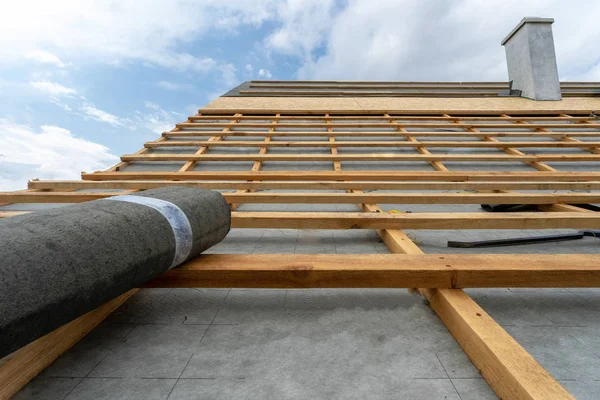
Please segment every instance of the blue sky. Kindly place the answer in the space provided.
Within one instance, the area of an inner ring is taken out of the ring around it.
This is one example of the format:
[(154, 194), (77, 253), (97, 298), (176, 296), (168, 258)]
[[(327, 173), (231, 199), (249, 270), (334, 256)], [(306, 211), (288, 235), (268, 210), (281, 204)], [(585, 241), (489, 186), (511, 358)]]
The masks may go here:
[(80, 172), (105, 168), (118, 161), (118, 155), (134, 152), (166, 130), (235, 85), (250, 79), (475, 80), (506, 80), (506, 66), (500, 41), (523, 16), (555, 17), (554, 32), (561, 79), (568, 80), (600, 80), (600, 23), (599, 2), (534, 0), (528, 1), (388, 1), (282, 0), (196, 1), (184, 0), (160, 1), (59, 0), (51, 2), (22, 1), (3, 6), (0, 18), (0, 190), (24, 189), (28, 179), (77, 179)]

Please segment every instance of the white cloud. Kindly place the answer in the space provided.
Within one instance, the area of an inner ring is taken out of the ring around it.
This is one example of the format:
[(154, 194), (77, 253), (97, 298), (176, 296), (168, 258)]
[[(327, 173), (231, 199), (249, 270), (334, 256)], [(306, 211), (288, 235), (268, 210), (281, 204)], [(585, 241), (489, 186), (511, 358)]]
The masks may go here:
[(101, 122), (107, 123), (115, 127), (122, 127), (130, 129), (135, 131), (136, 128), (129, 119), (119, 117), (97, 108), (93, 105), (88, 104), (84, 104), (78, 109), (83, 112), (86, 117)]
[(26, 181), (34, 178), (47, 179), (79, 179), (81, 171), (91, 172), (106, 168), (112, 164), (118, 162), (119, 158), (111, 153), (107, 147), (75, 136), (68, 130), (57, 126), (41, 126), (39, 131), (24, 125), (19, 125), (0, 119), (0, 140), (3, 144), (0, 150), (0, 190), (14, 190), (26, 188)]
[[(2, 23), (0, 27), (0, 57), (5, 61), (17, 60), (28, 55), (48, 60), (51, 53), (69, 54), (70, 59), (80, 59), (86, 62), (104, 62), (116, 65), (136, 61), (180, 71), (215, 71), (219, 64), (216, 60), (180, 51), (181, 45), (215, 32), (236, 34), (236, 28), (243, 25), (257, 26), (274, 15), (275, 0), (243, 0), (232, 2), (223, 2), (219, 0), (206, 0), (200, 1), (178, 0), (169, 1), (159, 0), (117, 2), (110, 0), (56, 0), (51, 2), (36, 2), (34, 6), (28, 1), (7, 2), (2, 9)], [(38, 49), (44, 49), (44, 57)]]
[[(280, 23), (280, 27), (266, 37), (265, 43), (268, 48), (284, 54), (300, 56), (307, 59), (311, 59), (313, 51), (324, 43), (326, 32), (330, 29), (331, 23), (334, 18), (335, 0), (289, 0), (278, 3), (276, 20)], [(358, 2), (350, 2), (355, 5)]]
[[(472, 0), (450, 1), (372, 0), (368, 1), (351, 1), (340, 11), (330, 12), (328, 24), (323, 25), (317, 12), (314, 20), (305, 17), (311, 8), (293, 11), (291, 7), (284, 15), (282, 27), (265, 42), (273, 50), (302, 57), (302, 65), (298, 72), (299, 79), (420, 80), (507, 80), (506, 61), (500, 42), (524, 16), (554, 17), (556, 21), (553, 26), (559, 70), (562, 79), (583, 79), (599, 75), (590, 71), (600, 60), (597, 52), (591, 51), (600, 41), (600, 3), (577, 0), (566, 2), (555, 0), (533, 0), (480, 1)], [(311, 26), (316, 27), (311, 35)]]
[(54, 97), (50, 97), (49, 102), (58, 106), (64, 110), (71, 113), (72, 109), (68, 104), (61, 101), (58, 98)]
[(37, 49), (28, 52), (25, 54), (25, 58), (41, 63), (52, 64), (60, 68), (65, 68), (66, 66), (57, 56), (49, 52)]
[(194, 85), (182, 83), (177, 83), (166, 81), (159, 81), (158, 83), (157, 81), (157, 86), (163, 89), (173, 91), (186, 91), (190, 92), (194, 90), (195, 89)]
[(145, 107), (152, 111), (146, 112), (136, 111), (136, 124), (143, 128), (158, 134), (163, 132), (172, 130), (175, 126), (176, 123), (184, 119), (182, 114), (171, 111), (167, 111), (157, 104), (146, 100)]
[(30, 85), (39, 90), (47, 94), (55, 96), (70, 96), (75, 94), (78, 92), (74, 89), (68, 88), (60, 84), (55, 82), (45, 81), (35, 81), (33, 82), (29, 82)]
[(258, 71), (258, 75), (265, 78), (270, 79), (272, 76), (271, 72), (269, 70), (261, 69)]
[(246, 64), (245, 66), (245, 70), (251, 73), (251, 71), (252, 73), (254, 69), (252, 65), (250, 64)]
[(159, 0), (115, 2), (111, 0), (57, 0), (52, 2), (39, 2), (33, 7), (27, 2), (8, 2), (3, 9), (3, 22), (0, 26), (0, 56), (4, 62), (27, 57), (59, 66), (64, 64), (55, 54), (69, 54), (69, 59), (120, 65), (135, 61), (173, 70), (203, 73), (221, 73), (222, 81), (234, 81), (228, 60), (218, 60), (184, 51), (182, 46), (210, 35), (222, 36), (239, 34), (238, 27), (257, 27), (267, 21), (274, 25), (261, 41), (266, 54), (281, 54), (298, 58), (302, 65), (298, 72), (300, 78), (333, 79), (463, 80), (506, 79), (504, 54), (499, 42), (525, 15), (556, 17), (554, 28), (560, 75), (571, 80), (598, 75), (589, 71), (600, 61), (594, 49), (600, 41), (600, 2), (583, 1), (531, 0), (482, 1), (478, 0), (368, 0), (257, 0), (219, 1)]

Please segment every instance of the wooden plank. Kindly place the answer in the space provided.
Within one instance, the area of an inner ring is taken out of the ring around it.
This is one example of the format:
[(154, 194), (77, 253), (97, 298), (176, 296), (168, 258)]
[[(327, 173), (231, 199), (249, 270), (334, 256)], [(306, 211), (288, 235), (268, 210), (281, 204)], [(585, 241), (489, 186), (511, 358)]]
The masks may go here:
[(447, 84), (428, 85), (407, 83), (387, 84), (383, 84), (374, 82), (370, 84), (342, 84), (338, 83), (332, 84), (294, 84), (252, 83), (248, 87), (258, 89), (346, 89), (344, 90), (353, 89), (367, 90), (380, 89), (425, 89), (444, 90), (449, 89), (472, 90), (478, 89), (487, 90), (505, 90), (509, 89), (508, 83), (492, 85), (466, 84), (465, 85)]
[(130, 189), (143, 190), (157, 188), (165, 186), (178, 186), (195, 187), (209, 189), (236, 190), (350, 190), (443, 190), (571, 190), (585, 191), (600, 190), (600, 182), (521, 181), (504, 182), (500, 181), (484, 182), (437, 182), (433, 181), (423, 182), (352, 181), (248, 181), (169, 181), (165, 180), (149, 181), (136, 180), (128, 181), (71, 181), (67, 180), (47, 181), (35, 180), (28, 183), (30, 189), (63, 190), (108, 189)]
[(259, 154), (204, 154), (200, 155), (190, 154), (134, 154), (124, 155), (120, 158), (124, 161), (214, 161), (326, 161), (447, 161), (465, 161), (484, 162), (488, 161), (499, 162), (530, 161), (576, 162), (583, 161), (600, 161), (600, 155), (596, 154), (540, 154), (524, 155), (468, 154), (398, 154), (391, 153), (387, 154)]
[(492, 254), (443, 254), (429, 255), (365, 254), (342, 255), (332, 254), (309, 255), (297, 254), (289, 258), (283, 257), (279, 254), (241, 254), (229, 255), (220, 254), (201, 256), (165, 273), (149, 282), (145, 287), (156, 287), (293, 288), (414, 288), (521, 287), (600, 287), (600, 255), (577, 255), (522, 254), (516, 255)]
[(410, 213), (402, 214), (326, 212), (233, 212), (232, 217), (232, 227), (237, 228), (311, 229), (462, 229), (579, 229), (589, 228), (594, 229), (600, 228), (600, 213), (558, 212), (554, 213), (534, 212), (520, 212), (496, 214), (492, 213)]
[[(199, 110), (203, 113), (209, 113), (213, 115), (224, 114), (228, 115), (234, 111), (243, 111), (245, 115), (255, 114), (260, 115), (280, 113), (287, 115), (321, 115), (325, 112), (337, 115), (355, 115), (359, 112), (363, 115), (378, 115), (386, 113), (398, 115), (438, 115), (443, 114), (470, 115), (496, 115), (504, 113), (527, 116), (536, 115), (540, 116), (544, 115), (553, 116), (561, 114), (589, 115), (593, 111), (597, 110), (598, 101), (586, 99), (571, 99), (553, 104), (543, 103), (539, 104), (520, 98), (508, 97), (486, 99), (486, 107), (482, 107), (481, 99), (427, 99), (428, 108), (423, 108), (423, 102), (412, 99), (371, 99), (367, 102), (354, 98), (333, 99), (329, 97), (319, 98), (307, 98), (303, 100), (304, 106), (300, 107), (293, 103), (297, 99), (283, 99), (275, 97), (258, 99), (249, 97), (244, 98), (236, 97), (222, 97), (205, 107)], [(357, 111), (357, 99), (361, 108)]]
[[(600, 228), (600, 215), (575, 212), (517, 212), (504, 215), (481, 213), (417, 213), (397, 214), (353, 213), (339, 212), (335, 213), (303, 212), (232, 212), (232, 228), (298, 229), (425, 229), (429, 230), (448, 229), (596, 229)], [(0, 211), (0, 218), (7, 217)], [(24, 211), (19, 214), (26, 214), (32, 211)]]
[(423, 91), (365, 91), (360, 90), (353, 91), (349, 90), (345, 91), (325, 90), (320, 91), (310, 90), (270, 90), (266, 89), (262, 90), (255, 90), (250, 89), (246, 90), (240, 90), (240, 94), (251, 96), (288, 96), (292, 95), (297, 96), (305, 96), (324, 97), (329, 95), (344, 96), (388, 96), (411, 97), (471, 97), (496, 97), (499, 95), (498, 91), (433, 91), (429, 92)]
[[(582, 126), (573, 124), (553, 123), (535, 123), (531, 124), (510, 123), (493, 123), (489, 124), (467, 123), (463, 123), (466, 128), (504, 129), (525, 128), (523, 129), (536, 128), (582, 129)], [(239, 123), (227, 122), (195, 123), (197, 122), (186, 122), (175, 124), (179, 128), (193, 128), (197, 127), (202, 128), (218, 127), (261, 128), (267, 129), (272, 125), (269, 123), (261, 123), (243, 122)], [(390, 128), (390, 122), (358, 122), (336, 123), (331, 122), (331, 127), (335, 129), (340, 128)], [(411, 122), (409, 123), (397, 123), (393, 124), (406, 128), (456, 128), (455, 123), (425, 123)], [(326, 128), (330, 125), (326, 123), (279, 123), (278, 128)], [(600, 129), (600, 124), (594, 123), (590, 123), (585, 126), (586, 129)], [(396, 118), (401, 120), (401, 117)]]
[[(367, 121), (372, 120), (385, 120), (391, 118), (412, 121), (453, 121), (457, 120), (480, 121), (508, 121), (511, 117), (503, 117), (500, 112), (496, 112), (494, 116), (468, 115), (463, 114), (454, 116), (440, 116), (440, 112), (430, 115), (414, 115), (390, 112), (390, 117), (371, 115), (330, 115), (329, 119), (333, 121), (338, 120), (363, 120)], [(272, 115), (244, 115), (241, 120), (319, 120), (321, 121), (325, 119), (324, 115), (329, 113), (321, 113), (321, 116), (313, 115), (286, 115), (277, 117)], [(575, 117), (556, 114), (557, 115), (541, 116), (521, 116), (518, 120), (529, 121), (594, 121), (588, 115)], [(203, 115), (197, 115), (188, 117), (189, 121), (220, 120), (232, 120), (236, 118), (230, 111), (229, 115), (217, 114), (210, 114), (211, 110), (203, 110)]]
[[(391, 204), (548, 204), (571, 203), (575, 204), (600, 203), (600, 193), (464, 193), (387, 193), (383, 192), (371, 193), (314, 193), (310, 192), (292, 193), (279, 193), (275, 192), (257, 193), (240, 191), (233, 193), (222, 193), (227, 202), (236, 204), (247, 203), (272, 204), (361, 204), (365, 203), (372, 204), (376, 203)], [(20, 192), (16, 193), (6, 192), (0, 192), (0, 201), (16, 203), (74, 203), (83, 202), (115, 196), (116, 192)]]
[(574, 399), (527, 351), (463, 291), (458, 289), (424, 289), (420, 292), (428, 299), (429, 303), (490, 386), (500, 398), (509, 399)]
[[(340, 137), (357, 137), (361, 138), (372, 137), (403, 137), (404, 135), (396, 131), (341, 131), (341, 130), (329, 132), (325, 131), (276, 131), (272, 132), (264, 131), (245, 131), (239, 130), (223, 132), (217, 131), (205, 131), (183, 130), (175, 132), (164, 132), (162, 137), (204, 137), (219, 134), (222, 136), (235, 137), (259, 137), (263, 136), (278, 137), (292, 136), (303, 137), (327, 137), (331, 136)], [(488, 132), (486, 131), (484, 135), (494, 137), (563, 137), (600, 137), (600, 132), (592, 131), (549, 132), (521, 131), (500, 131)], [(471, 132), (447, 130), (441, 131), (417, 131), (409, 132), (415, 137), (476, 137), (481, 136), (481, 132)], [(456, 124), (452, 126), (456, 129)]]
[(92, 330), (130, 297), (136, 293), (139, 289), (133, 289), (61, 327), (11, 354), (3, 359), (0, 364), (0, 399), (8, 399), (14, 395), (32, 379), (47, 367), (62, 354), (69, 349)]
[(161, 142), (151, 142), (145, 143), (145, 147), (152, 148), (177, 147), (289, 147), (297, 148), (316, 147), (397, 147), (402, 148), (404, 147), (413, 148), (425, 146), (431, 147), (452, 148), (507, 148), (511, 147), (534, 148), (592, 148), (600, 146), (600, 142), (560, 142), (556, 141), (538, 142), (492, 142), (470, 141), (378, 141), (339, 141), (335, 142), (317, 141), (269, 141), (265, 143), (256, 141), (184, 141), (170, 140)]
[(176, 172), (157, 172), (149, 171), (127, 172), (110, 172), (82, 173), (82, 180), (134, 180), (138, 179), (153, 180), (161, 179), (178, 181), (193, 180), (277, 180), (290, 181), (294, 180), (311, 181), (333, 180), (356, 181), (475, 181), (560, 181), (600, 181), (600, 172), (511, 172), (477, 171), (460, 172), (454, 171), (445, 172), (439, 171), (392, 171), (388, 170), (374, 171), (345, 171), (341, 172), (331, 171), (262, 171), (258, 172), (236, 171), (206, 171)]

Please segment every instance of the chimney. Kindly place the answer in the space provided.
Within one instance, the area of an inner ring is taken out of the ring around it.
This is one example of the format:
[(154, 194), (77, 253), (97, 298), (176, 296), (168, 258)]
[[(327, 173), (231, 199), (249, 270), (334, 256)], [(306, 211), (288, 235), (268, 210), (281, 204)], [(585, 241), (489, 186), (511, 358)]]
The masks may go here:
[(561, 93), (551, 24), (555, 21), (551, 18), (525, 17), (520, 22), (505, 38), (501, 43), (505, 48), (509, 78), (512, 83), (512, 89), (521, 90), (523, 97), (535, 100), (561, 100)]

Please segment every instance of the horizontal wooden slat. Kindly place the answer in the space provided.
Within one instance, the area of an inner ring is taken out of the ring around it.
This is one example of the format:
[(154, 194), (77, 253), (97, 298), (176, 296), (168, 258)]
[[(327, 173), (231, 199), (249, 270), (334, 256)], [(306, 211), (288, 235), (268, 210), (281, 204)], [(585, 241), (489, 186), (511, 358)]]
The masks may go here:
[[(405, 128), (456, 128), (456, 123), (408, 123), (400, 122), (396, 123), (384, 122), (349, 122), (346, 123), (278, 123), (277, 128), (344, 128), (388, 128), (398, 126)], [(477, 124), (465, 123), (460, 125), (467, 129), (472, 128), (505, 129), (526, 128), (526, 129), (549, 128), (582, 129), (582, 125), (565, 123), (534, 123), (530, 124), (520, 123), (503, 123)], [(273, 127), (273, 123), (223, 123), (219, 122), (205, 123), (185, 122), (176, 124), (177, 128), (193, 128), (197, 127), (202, 128), (215, 127), (248, 128), (268, 128)], [(586, 129), (600, 129), (600, 124), (592, 123), (584, 125)], [(402, 119), (400, 117), (395, 119)]]
[[(414, 193), (281, 193), (272, 192), (254, 193), (235, 192), (237, 193), (222, 193), (227, 202), (236, 204), (247, 203), (267, 203), (276, 204), (280, 203), (321, 204), (374, 204), (378, 203), (387, 204), (547, 204), (570, 203), (574, 204), (595, 203), (600, 203), (600, 193), (566, 193), (562, 194), (550, 193)], [(15, 203), (76, 203), (105, 198), (121, 194), (112, 192), (0, 192), (0, 202)]]
[(324, 180), (369, 181), (519, 181), (600, 181), (600, 172), (561, 172), (549, 171), (515, 172), (473, 171), (464, 172), (446, 171), (429, 172), (425, 171), (391, 171), (387, 170), (375, 171), (287, 171), (209, 171), (165, 172), (142, 171), (132, 172), (108, 172), (82, 173), (82, 180), (124, 180), (145, 179), (149, 180), (162, 179), (178, 181), (189, 180), (221, 180), (225, 179), (234, 180), (282, 180), (286, 181), (301, 180), (319, 181)]
[(482, 213), (409, 213), (403, 214), (324, 212), (233, 212), (232, 217), (232, 227), (237, 228), (315, 229), (445, 229), (566, 229), (600, 228), (600, 213), (556, 212), (552, 213), (540, 212)]
[(338, 148), (351, 147), (407, 147), (412, 148), (425, 146), (430, 147), (459, 148), (504, 148), (508, 147), (535, 148), (585, 148), (600, 147), (600, 142), (563, 142), (559, 141), (547, 142), (494, 142), (472, 141), (457, 141), (453, 142), (445, 141), (426, 141), (422, 142), (400, 141), (337, 141), (333, 142), (325, 141), (271, 141), (266, 143), (257, 141), (180, 141), (171, 140), (160, 142), (148, 142), (143, 145), (147, 148), (172, 147), (290, 147), (334, 147)]
[(323, 96), (332, 95), (355, 96), (381, 96), (424, 97), (460, 97), (483, 96), (498, 96), (498, 91), (422, 91), (385, 91), (381, 90), (373, 91), (355, 91), (349, 90), (345, 91), (329, 90), (324, 91), (306, 90), (255, 90), (249, 89), (247, 90), (240, 90), (240, 93), (251, 96), (262, 96), (266, 95), (277, 96), (295, 95), (308, 96)]
[[(446, 230), (459, 229), (582, 229), (589, 228), (596, 229), (600, 228), (600, 213), (562, 212), (519, 212), (495, 214), (481, 213), (417, 213), (395, 214), (371, 213), (285, 212), (232, 212), (232, 228), (296, 229), (422, 229), (433, 230), (442, 229)], [(12, 216), (0, 211), (0, 218)], [(18, 215), (30, 213), (32, 211), (21, 211)]]
[(384, 89), (423, 89), (444, 90), (448, 89), (471, 90), (477, 89), (486, 90), (505, 90), (509, 89), (509, 84), (499, 84), (495, 85), (489, 84), (484, 85), (466, 84), (440, 84), (434, 85), (405, 83), (407, 84), (398, 83), (396, 84), (383, 84), (374, 82), (370, 84), (342, 84), (338, 83), (334, 84), (295, 84), (251, 83), (248, 87), (256, 89), (332, 89), (359, 89), (363, 90)]
[[(292, 115), (285, 116), (267, 115), (245, 115), (241, 117), (237, 117), (232, 113), (229, 115), (212, 115), (203, 111), (203, 115), (198, 115), (187, 117), (192, 121), (217, 120), (284, 120), (317, 120), (324, 121), (328, 119), (333, 121), (338, 120), (386, 120), (397, 119), (415, 121), (431, 120), (432, 121), (455, 121), (459, 120), (478, 121), (509, 121), (514, 118), (507, 116), (483, 116), (473, 115), (441, 116), (441, 114), (427, 116), (405, 115), (400, 114), (387, 116), (383, 115), (379, 116), (370, 115), (338, 116), (331, 115), (327, 118), (324, 113), (320, 116), (310, 115), (306, 116)], [(595, 119), (588, 116), (573, 116), (569, 117), (559, 116), (520, 116), (517, 120), (528, 121), (592, 121)]]
[[(450, 82), (433, 84), (429, 83), (414, 83), (410, 82), (402, 83), (381, 83), (377, 82), (365, 83), (299, 83), (291, 82), (285, 83), (250, 83), (249, 87), (257, 89), (355, 89), (400, 89), (443, 90), (448, 89), (471, 90), (475, 89), (490, 90), (508, 90), (510, 86), (509, 83), (492, 84), (490, 83), (454, 83)], [(568, 84), (562, 83), (560, 87), (564, 90), (585, 89), (598, 89), (600, 86), (591, 84)]]
[(571, 162), (582, 161), (600, 161), (600, 154), (550, 154), (520, 155), (498, 154), (397, 154), (390, 153), (386, 154), (216, 154), (212, 153), (198, 154), (145, 154), (128, 154), (121, 157), (121, 161), (252, 161), (380, 161), (474, 161), (478, 162), (487, 161), (503, 162), (524, 161), (532, 162), (537, 161)]
[(292, 256), (277, 254), (245, 255), (207, 255), (201, 256), (163, 274), (148, 283), (147, 287), (301, 288), (414, 288), (523, 287), (600, 287), (600, 255), (572, 255), (524, 254), (514, 255), (492, 254), (444, 254), (434, 255), (378, 254), (328, 255), (310, 255), (296, 254)]
[(600, 190), (600, 182), (562, 182), (554, 181), (538, 182), (534, 181), (512, 182), (415, 182), (341, 181), (257, 181), (253, 182), (243, 181), (169, 181), (165, 180), (155, 181), (142, 181), (138, 180), (124, 181), (45, 181), (35, 180), (28, 183), (29, 189), (79, 190), (86, 189), (128, 189), (141, 190), (157, 188), (165, 186), (178, 186), (195, 187), (207, 189), (242, 190), (350, 190), (354, 189), (363, 190)]
[(315, 108), (303, 107), (289, 108), (289, 103), (282, 107), (272, 108), (256, 106), (250, 102), (235, 108), (220, 108), (216, 105), (209, 108), (201, 108), (197, 111), (202, 114), (220, 115), (238, 112), (244, 115), (264, 115), (268, 114), (293, 115), (322, 115), (326, 113), (333, 115), (367, 115), (380, 115), (384, 114), (399, 115), (441, 115), (445, 114), (454, 115), (498, 115), (509, 114), (513, 116), (539, 116), (543, 115), (554, 116), (562, 114), (589, 116), (592, 111), (596, 111), (596, 107), (589, 107), (589, 103), (577, 104), (575, 109), (571, 108), (558, 108), (550, 107), (546, 109), (534, 105), (530, 108), (525, 108), (521, 102), (517, 105), (511, 101), (510, 105), (501, 109), (493, 107), (486, 109), (466, 109), (462, 104), (455, 108), (443, 108), (436, 106), (428, 109), (424, 108), (420, 109), (415, 107), (410, 109), (386, 108), (378, 108), (371, 106), (359, 110), (347, 108), (325, 108), (321, 106)]
[(414, 137), (479, 137), (483, 136), (498, 137), (541, 137), (545, 138), (552, 137), (556, 138), (575, 137), (600, 137), (600, 131), (572, 131), (564, 132), (516, 131), (494, 132), (473, 132), (458, 130), (456, 123), (453, 128), (446, 131), (412, 131), (408, 132), (388, 131), (343, 131), (339, 130), (330, 132), (325, 130), (319, 131), (245, 131), (232, 130), (224, 132), (211, 130), (202, 131), (184, 130), (173, 132), (164, 132), (162, 137), (197, 137), (201, 136), (246, 137), (327, 137), (331, 136), (338, 137), (404, 137), (408, 134)]

